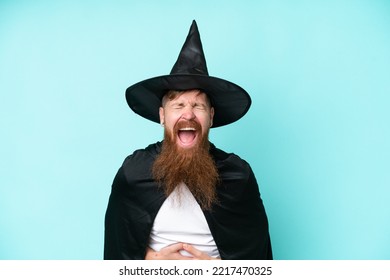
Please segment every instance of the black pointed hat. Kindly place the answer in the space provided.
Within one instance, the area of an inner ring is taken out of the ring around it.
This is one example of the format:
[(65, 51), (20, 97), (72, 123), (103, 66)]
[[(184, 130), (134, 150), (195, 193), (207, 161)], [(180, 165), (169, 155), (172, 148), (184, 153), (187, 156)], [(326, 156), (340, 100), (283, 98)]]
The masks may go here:
[(131, 86), (126, 91), (126, 100), (131, 109), (136, 113), (149, 120), (159, 123), (159, 108), (161, 105), (162, 97), (170, 90), (182, 90), (199, 89), (207, 94), (215, 111), (212, 127), (217, 127), (229, 124), (236, 121), (246, 114), (251, 104), (251, 100), (249, 94), (241, 87), (231, 82), (215, 77), (209, 76), (197, 24), (193, 21), (188, 35), (177, 60), (172, 69), (169, 75), (159, 76), (142, 81)]

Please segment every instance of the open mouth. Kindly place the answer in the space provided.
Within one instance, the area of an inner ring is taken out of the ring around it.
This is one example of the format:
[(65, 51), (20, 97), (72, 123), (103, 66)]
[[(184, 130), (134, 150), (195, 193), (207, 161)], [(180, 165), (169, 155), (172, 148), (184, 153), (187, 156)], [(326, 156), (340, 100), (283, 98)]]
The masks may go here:
[(178, 131), (178, 137), (180, 141), (183, 145), (189, 145), (194, 142), (194, 141), (196, 137), (196, 129), (192, 127), (183, 127), (185, 128), (180, 128)]

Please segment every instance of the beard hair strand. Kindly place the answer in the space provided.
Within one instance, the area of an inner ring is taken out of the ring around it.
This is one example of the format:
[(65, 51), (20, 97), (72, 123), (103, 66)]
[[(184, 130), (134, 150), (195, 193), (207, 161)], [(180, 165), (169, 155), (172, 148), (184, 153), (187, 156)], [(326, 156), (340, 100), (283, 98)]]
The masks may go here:
[[(210, 145), (208, 138), (208, 133), (200, 138), (197, 145), (191, 148), (185, 149), (177, 147), (175, 140), (177, 133), (172, 137), (165, 128), (164, 135), (164, 139), (161, 152), (157, 157), (152, 167), (152, 175), (154, 179), (164, 190), (167, 197), (182, 183), (186, 185), (200, 205), (202, 209), (207, 210), (211, 209), (212, 205), (217, 203), (216, 188), (219, 181), (218, 171), (215, 163), (209, 151)], [(179, 190), (179, 198), (180, 196), (180, 187)]]

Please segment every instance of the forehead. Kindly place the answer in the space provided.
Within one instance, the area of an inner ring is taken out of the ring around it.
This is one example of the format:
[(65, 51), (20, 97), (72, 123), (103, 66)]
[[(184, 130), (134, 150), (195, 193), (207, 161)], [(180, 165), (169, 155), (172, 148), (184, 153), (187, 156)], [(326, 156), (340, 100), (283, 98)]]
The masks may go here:
[(180, 94), (174, 99), (172, 100), (180, 100), (187, 101), (185, 100), (191, 101), (195, 100), (199, 102), (201, 101), (206, 102), (207, 102), (207, 97), (205, 93), (201, 92), (191, 91), (193, 92), (185, 92), (181, 94)]

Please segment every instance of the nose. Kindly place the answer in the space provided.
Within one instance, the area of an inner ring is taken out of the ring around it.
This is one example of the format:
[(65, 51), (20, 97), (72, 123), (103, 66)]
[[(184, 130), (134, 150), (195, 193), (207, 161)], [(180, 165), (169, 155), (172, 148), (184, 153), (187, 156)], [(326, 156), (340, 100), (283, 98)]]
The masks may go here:
[(182, 116), (181, 117), (186, 120), (191, 120), (195, 118), (195, 113), (194, 115), (193, 108), (190, 106), (186, 106), (183, 110)]

